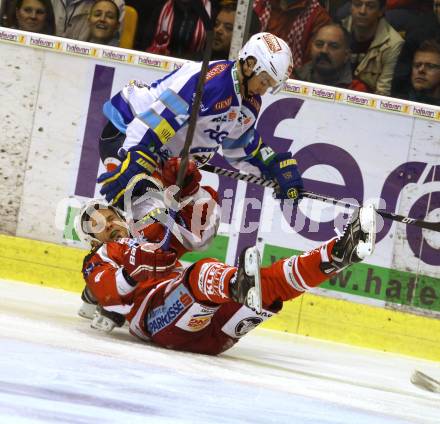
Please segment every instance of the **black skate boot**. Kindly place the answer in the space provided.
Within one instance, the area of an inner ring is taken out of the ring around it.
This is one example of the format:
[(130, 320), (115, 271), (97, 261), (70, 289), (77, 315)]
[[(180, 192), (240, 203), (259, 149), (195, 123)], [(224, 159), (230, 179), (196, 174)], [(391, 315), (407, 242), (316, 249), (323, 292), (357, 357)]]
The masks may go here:
[(376, 227), (376, 213), (373, 205), (368, 206), (355, 209), (348, 223), (344, 228), (344, 232), (339, 238), (334, 245), (331, 254), (330, 262), (323, 262), (320, 266), (322, 272), (329, 274), (343, 269), (353, 263), (360, 262), (373, 252), (375, 243)]
[(230, 281), (230, 298), (236, 302), (243, 304), (254, 310), (259, 314), (262, 310), (262, 297), (261, 288), (260, 269), (261, 261), (259, 252), (257, 248), (253, 246), (244, 249), (240, 254), (236, 276)]
[(79, 315), (84, 318), (88, 319), (92, 319), (94, 315), (96, 310), (97, 302), (95, 298), (87, 286), (86, 286), (83, 291), (81, 295), (81, 300), (82, 298), (83, 303), (78, 311), (78, 315)]

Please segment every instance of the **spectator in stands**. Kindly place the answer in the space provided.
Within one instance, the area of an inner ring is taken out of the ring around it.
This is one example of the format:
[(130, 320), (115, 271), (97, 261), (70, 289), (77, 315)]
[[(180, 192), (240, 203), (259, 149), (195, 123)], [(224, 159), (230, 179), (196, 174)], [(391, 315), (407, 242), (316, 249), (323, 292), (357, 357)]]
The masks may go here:
[[(89, 37), (89, 17), (91, 9), (94, 3), (94, 0), (52, 0), (54, 10), (56, 26), (56, 35), (63, 37), (84, 41), (87, 41)], [(124, 0), (114, 0), (119, 9), (119, 22), (122, 29), (125, 10), (125, 5)]]
[[(424, 24), (425, 13), (432, 9), (432, 0), (386, 0), (385, 17), (389, 24), (405, 39), (407, 33)], [(351, 1), (348, 1), (335, 12), (335, 20), (340, 21), (350, 14)]]
[[(404, 10), (414, 12), (415, 14), (428, 12), (432, 7), (432, 0), (386, 0), (385, 10), (387, 21), (390, 15), (388, 11), (399, 10)], [(340, 7), (337, 10), (334, 17), (338, 20), (341, 20), (346, 17), (349, 16), (350, 12), (351, 1), (347, 1)]]
[(53, 35), (55, 34), (55, 25), (54, 12), (50, 0), (18, 0), (16, 4), (15, 14), (12, 17), (10, 27), (25, 31)]
[(197, 1), (189, 0), (169, 0), (152, 10), (152, 16), (158, 16), (155, 24), (148, 28), (143, 36), (144, 40), (142, 49), (152, 53), (196, 60), (200, 59), (203, 55), (203, 50), (206, 37), (205, 29), (202, 21), (200, 18), (202, 12), (201, 8), (202, 3), (209, 16), (212, 16), (212, 6), (210, 0)]
[(343, 25), (351, 34), (352, 39), (351, 44), (351, 60), (354, 76), (360, 79), (369, 87), (369, 91), (382, 95), (389, 95), (391, 91), (391, 83), (397, 59), (403, 44), (403, 39), (389, 24), (384, 17), (385, 4), (385, 0), (352, 0), (351, 5), (351, 15), (342, 21)]
[(229, 1), (225, 0), (220, 3), (220, 9), (216, 17), (214, 27), (214, 38), (212, 46), (212, 60), (223, 59), (228, 59), (231, 43), (234, 25), (237, 1)]
[(418, 27), (412, 31), (408, 32), (396, 65), (392, 83), (392, 93), (397, 93), (396, 95), (401, 96), (408, 88), (408, 82), (411, 76), (413, 59), (415, 52), (425, 40), (434, 39), (440, 40), (440, 0), (433, 0), (433, 3), (431, 13), (423, 15), (423, 19)]
[(274, 34), (285, 40), (291, 48), (294, 67), (300, 67), (306, 62), (309, 56), (310, 42), (314, 33), (322, 26), (332, 21), (326, 10), (320, 5), (318, 0), (254, 0), (254, 10), (258, 16), (261, 24), (260, 31), (267, 31)]
[[(237, 2), (236, 0), (221, 0), (219, 4), (219, 10), (216, 16), (214, 27), (214, 38), (212, 48), (212, 60), (228, 59), (231, 43), (234, 25)], [(253, 11), (249, 33), (251, 35), (257, 33), (260, 27), (258, 18)]]
[(93, 43), (104, 44), (114, 46), (119, 46), (119, 38), (118, 34), (119, 24), (119, 11), (118, 7), (113, 0), (95, 0), (90, 12), (88, 20), (89, 22), (89, 36), (88, 41)]
[(394, 96), (414, 101), (440, 106), (440, 43), (436, 40), (425, 40), (416, 51), (412, 63), (412, 70), (411, 75), (407, 82), (406, 87), (403, 84), (400, 86), (403, 90), (392, 93)]
[(362, 81), (352, 79), (352, 75), (350, 57), (350, 36), (346, 30), (339, 24), (331, 23), (320, 28), (313, 38), (311, 46), (311, 61), (300, 68), (294, 70), (294, 77), (301, 80), (311, 82), (339, 87), (360, 91), (368, 91), (368, 88)]

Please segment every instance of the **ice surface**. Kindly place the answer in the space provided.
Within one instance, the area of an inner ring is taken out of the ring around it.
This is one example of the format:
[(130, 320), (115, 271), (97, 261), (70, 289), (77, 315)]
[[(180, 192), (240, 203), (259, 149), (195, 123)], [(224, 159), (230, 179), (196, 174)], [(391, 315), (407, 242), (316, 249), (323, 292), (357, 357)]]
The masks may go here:
[(0, 280), (0, 423), (200, 423), (378, 424), (387, 423), (440, 423), (440, 395), (424, 391), (412, 385), (408, 379), (415, 368), (439, 378), (440, 367), (437, 363), (363, 349), (265, 330), (256, 330), (243, 338), (233, 349), (218, 357), (212, 357), (171, 351), (139, 341), (129, 334), (127, 328), (118, 329), (108, 336), (90, 328), (90, 322), (76, 315), (80, 302), (79, 295), (50, 288)]

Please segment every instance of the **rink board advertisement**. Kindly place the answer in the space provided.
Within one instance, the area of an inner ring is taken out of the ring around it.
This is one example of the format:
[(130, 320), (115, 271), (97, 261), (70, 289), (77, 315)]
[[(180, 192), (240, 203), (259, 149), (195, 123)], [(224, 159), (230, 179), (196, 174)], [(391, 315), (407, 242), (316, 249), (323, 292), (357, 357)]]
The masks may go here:
[[(97, 138), (105, 121), (101, 113), (102, 103), (130, 80), (137, 79), (149, 82), (180, 66), (182, 61), (118, 49), (103, 48), (89, 44), (44, 37), (33, 38), (17, 31), (1, 30), (0, 49), (3, 60), (0, 66), (3, 99), (0, 112), (6, 131), (6, 143), (0, 154), (0, 165), (4, 180), (2, 220), (2, 233), (70, 246), (81, 247), (73, 230), (74, 217), (83, 201), (100, 193), (94, 181), (103, 170), (99, 162)], [(338, 198), (346, 198), (365, 203), (370, 201), (389, 211), (412, 217), (440, 221), (440, 109), (371, 95), (288, 81), (284, 91), (276, 96), (265, 95), (257, 127), (264, 141), (278, 151), (291, 150), (298, 161), (307, 190)], [(347, 215), (342, 209), (326, 206), (316, 201), (303, 200), (298, 208), (273, 200), (271, 190), (203, 172), (205, 182), (218, 189), (222, 202), (222, 222), (220, 233), (209, 253), (232, 264), (242, 247), (258, 243), (265, 265), (282, 257), (308, 250), (335, 236), (335, 226), (341, 228)], [(380, 219), (376, 251), (370, 259), (343, 272), (316, 291), (320, 294), (370, 304), (429, 314), (440, 312), (440, 235), (436, 233)], [(194, 253), (186, 257), (189, 262), (201, 256)], [(214, 163), (225, 167), (225, 162), (218, 156)]]

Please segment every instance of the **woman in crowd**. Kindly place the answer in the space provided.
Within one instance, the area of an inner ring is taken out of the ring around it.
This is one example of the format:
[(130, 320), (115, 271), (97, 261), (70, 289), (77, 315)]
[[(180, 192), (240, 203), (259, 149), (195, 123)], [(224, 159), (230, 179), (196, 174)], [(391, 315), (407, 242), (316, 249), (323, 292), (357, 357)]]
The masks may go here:
[(11, 22), (10, 27), (21, 30), (52, 35), (55, 35), (55, 22), (53, 8), (50, 0), (17, 0), (15, 13), (11, 18)]
[(98, 0), (94, 2), (88, 18), (90, 35), (87, 41), (100, 44), (104, 44), (114, 46), (119, 46), (119, 10), (117, 5), (111, 0)]

